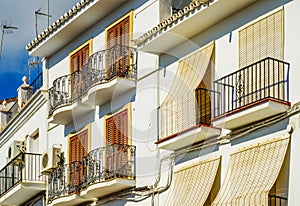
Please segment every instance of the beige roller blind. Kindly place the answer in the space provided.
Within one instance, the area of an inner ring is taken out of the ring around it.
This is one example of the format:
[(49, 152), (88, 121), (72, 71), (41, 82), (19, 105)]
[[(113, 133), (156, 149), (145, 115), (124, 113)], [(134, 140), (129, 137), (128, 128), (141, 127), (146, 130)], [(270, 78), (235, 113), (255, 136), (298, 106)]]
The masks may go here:
[(167, 96), (161, 106), (161, 118), (160, 123), (161, 133), (161, 137), (165, 137), (179, 132), (196, 125), (196, 111), (197, 107), (195, 95), (195, 90), (202, 80), (211, 59), (212, 54), (214, 47), (214, 42), (206, 47), (191, 55), (179, 61), (178, 66), (175, 77), (169, 91)]
[(214, 206), (241, 205), (268, 205), (268, 194), (275, 182), (277, 178), (284, 160), (289, 142), (289, 137), (284, 137), (280, 138), (277, 138), (239, 151), (235, 153), (231, 154), (229, 166), (224, 182), (217, 196), (212, 205)]
[[(280, 60), (284, 60), (284, 25), (283, 8), (267, 16), (239, 31), (239, 68), (241, 69), (266, 58), (267, 57), (271, 57)], [(239, 80), (238, 84), (243, 86), (243, 90), (240, 90), (237, 94), (239, 106), (243, 106), (255, 101), (258, 96), (272, 96), (281, 99), (284, 93), (282, 88), (280, 97), (275, 93), (277, 92), (272, 85), (277, 83), (284, 76), (283, 69), (277, 69), (273, 68), (273, 65), (268, 62), (263, 62), (238, 73)]]
[(284, 46), (283, 42), (284, 38), (283, 10), (283, 9), (278, 11), (250, 25), (243, 29), (239, 33), (239, 60), (240, 68), (242, 68), (258, 61), (267, 57), (272, 57), (276, 59), (283, 60), (283, 52)]
[(207, 199), (212, 187), (215, 180), (220, 161), (220, 158), (209, 159), (211, 160), (202, 161), (197, 163), (183, 168), (175, 172), (174, 173), (174, 177), (170, 189), (166, 203), (163, 205), (168, 206), (186, 206), (195, 205), (200, 206), (204, 204)]

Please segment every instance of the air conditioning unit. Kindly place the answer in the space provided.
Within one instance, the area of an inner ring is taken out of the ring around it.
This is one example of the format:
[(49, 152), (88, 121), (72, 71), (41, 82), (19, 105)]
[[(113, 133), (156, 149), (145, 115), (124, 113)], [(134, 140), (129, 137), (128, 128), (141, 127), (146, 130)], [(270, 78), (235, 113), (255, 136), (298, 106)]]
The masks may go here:
[(23, 141), (18, 140), (14, 140), (10, 145), (8, 148), (7, 153), (7, 162), (9, 162), (13, 159), (18, 155), (21, 153), (20, 147), (21, 148), (23, 144)]
[(51, 170), (52, 169), (57, 167), (57, 163), (60, 161), (61, 149), (62, 148), (60, 148), (53, 147), (42, 153), (41, 162), (41, 170), (42, 174), (49, 173)]

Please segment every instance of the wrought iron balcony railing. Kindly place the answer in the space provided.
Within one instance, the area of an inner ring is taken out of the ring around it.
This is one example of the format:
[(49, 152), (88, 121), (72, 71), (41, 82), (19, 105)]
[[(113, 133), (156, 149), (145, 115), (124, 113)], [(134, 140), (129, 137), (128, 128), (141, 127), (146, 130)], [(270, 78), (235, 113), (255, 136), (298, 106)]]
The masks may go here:
[(287, 202), (288, 204), (288, 200), (287, 198), (274, 195), (269, 194), (269, 206), (284, 206), (288, 205)]
[(39, 154), (25, 153), (20, 153), (20, 154), (10, 161), (5, 167), (1, 169), (0, 174), (0, 196), (4, 195), (7, 192), (15, 186), (20, 183), (25, 182), (45, 182), (46, 185), (46, 180), (45, 176), (41, 175), (40, 170), (41, 167), (40, 162), (41, 155)]
[(115, 77), (119, 77), (131, 79), (136, 79), (137, 72), (136, 71), (136, 54), (137, 56), (135, 49), (126, 46), (117, 45), (109, 49), (97, 52), (93, 54), (89, 57), (88, 62), (84, 65), (82, 69), (75, 72), (71, 74), (62, 76), (56, 79), (53, 83), (53, 87), (49, 89), (50, 106), (49, 115), (51, 115), (54, 110), (60, 106), (72, 103), (79, 100), (82, 97), (87, 94), (87, 92), (93, 85), (110, 81), (112, 79)]
[(271, 99), (285, 102), (289, 102), (289, 63), (269, 57), (266, 58), (228, 75), (219, 79), (214, 82), (215, 89), (220, 95), (217, 96), (214, 102), (214, 112), (213, 116), (216, 117), (221, 116), (238, 109), (263, 100), (266, 99)]
[(32, 88), (31, 91), (32, 94), (31, 95), (35, 94), (36, 91), (42, 87), (43, 81), (43, 73), (39, 73), (37, 77), (31, 82), (30, 87)]
[(63, 197), (69, 194), (79, 192), (87, 187), (92, 184), (104, 182), (113, 179), (118, 178), (135, 179), (135, 146), (127, 145), (114, 144), (106, 147), (97, 148), (97, 149), (90, 151), (88, 155), (80, 162), (73, 162), (69, 164), (61, 164), (50, 173), (48, 177), (48, 201), (51, 202), (55, 198)]

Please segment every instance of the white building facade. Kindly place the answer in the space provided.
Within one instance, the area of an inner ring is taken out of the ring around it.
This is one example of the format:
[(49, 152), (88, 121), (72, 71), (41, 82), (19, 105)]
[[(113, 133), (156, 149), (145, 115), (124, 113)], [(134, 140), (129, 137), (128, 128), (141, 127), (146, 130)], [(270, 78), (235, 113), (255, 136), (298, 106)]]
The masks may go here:
[(1, 115), (0, 152), (5, 155), (0, 162), (0, 205), (217, 205), (297, 205), (297, 187), (300, 183), (298, 161), (299, 112), (298, 61), (297, 42), (300, 31), (298, 26), (300, 2), (296, 0), (240, 0), (236, 1), (224, 0), (145, 0), (133, 1), (81, 0), (25, 47), (30, 55), (43, 57), (43, 73), (35, 80), (43, 84), (27, 84), (25, 79), (18, 91), (18, 97), (2, 102)]

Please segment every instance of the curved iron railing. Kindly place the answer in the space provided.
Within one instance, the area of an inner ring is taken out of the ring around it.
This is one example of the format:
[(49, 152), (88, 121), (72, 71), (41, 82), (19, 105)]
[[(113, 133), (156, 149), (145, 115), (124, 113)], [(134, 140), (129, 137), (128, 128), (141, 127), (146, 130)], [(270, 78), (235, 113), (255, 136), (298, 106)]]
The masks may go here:
[(48, 178), (48, 201), (50, 202), (56, 198), (65, 196), (69, 194), (79, 192), (83, 189), (87, 188), (91, 184), (103, 182), (108, 180), (118, 178), (135, 179), (135, 153), (136, 147), (131, 145), (112, 144), (106, 147), (101, 147), (91, 151), (89, 153), (82, 161), (78, 162), (78, 161), (67, 164), (61, 164), (51, 172), (49, 173)]
[(50, 101), (49, 111), (49, 115), (51, 115), (55, 109), (61, 106), (72, 103), (84, 96), (87, 92), (93, 85), (110, 81), (113, 77), (121, 77), (131, 79), (136, 79), (137, 71), (136, 73), (137, 54), (135, 49), (126, 46), (117, 45), (109, 49), (100, 51), (95, 53), (90, 56), (87, 63), (83, 67), (83, 69), (77, 71), (71, 74), (62, 76), (56, 79), (53, 83), (53, 87), (49, 89), (49, 97)]

